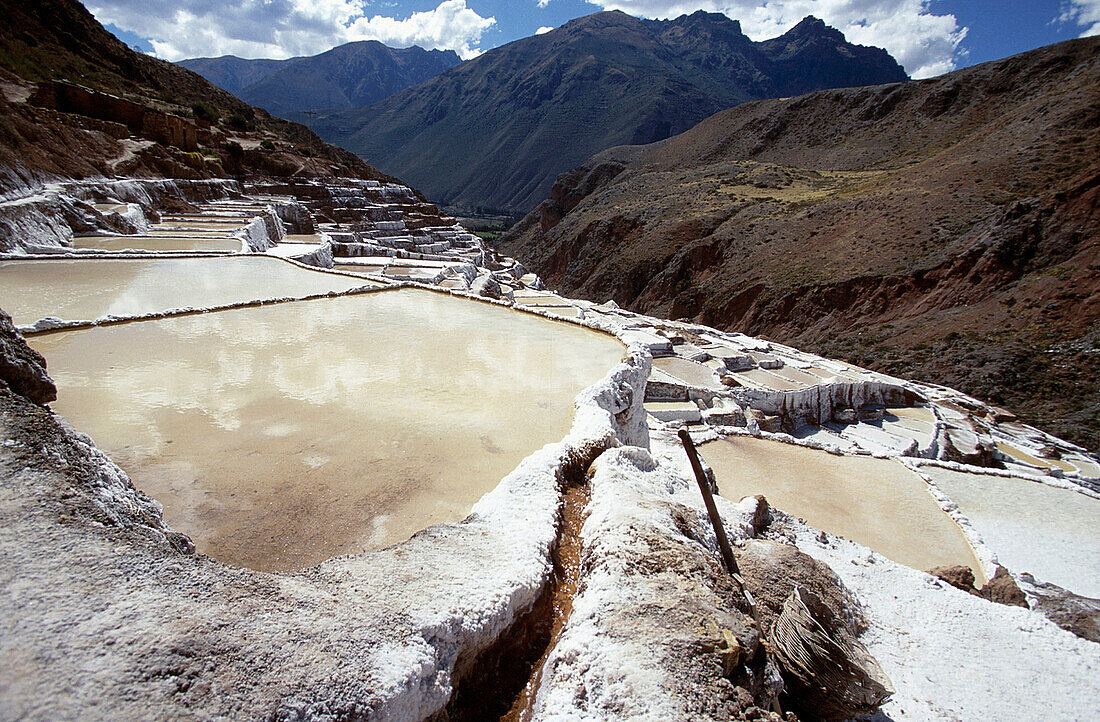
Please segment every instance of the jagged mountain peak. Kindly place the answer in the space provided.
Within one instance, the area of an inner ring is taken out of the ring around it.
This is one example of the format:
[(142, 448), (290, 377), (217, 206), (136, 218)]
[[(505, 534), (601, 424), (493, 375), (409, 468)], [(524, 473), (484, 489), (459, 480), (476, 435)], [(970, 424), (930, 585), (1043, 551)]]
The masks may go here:
[(643, 20), (619, 11), (605, 11), (572, 20), (553, 32), (508, 43), (371, 107), (335, 113), (317, 119), (313, 125), (328, 139), (341, 144), (417, 185), (439, 202), (460, 206), (482, 206), (511, 211), (527, 210), (549, 191), (556, 175), (580, 163), (594, 152), (617, 144), (653, 142), (685, 130), (717, 111), (751, 100), (799, 94), (822, 88), (905, 81), (905, 71), (882, 49), (861, 48), (843, 41), (822, 43), (786, 39), (756, 43), (744, 35), (738, 22), (722, 14), (699, 12), (669, 20)]
[(785, 33), (777, 38), (778, 41), (793, 42), (799, 41), (803, 42), (824, 41), (835, 43), (846, 43), (847, 41), (844, 35), (840, 30), (828, 25), (822, 20), (812, 15), (809, 15)]

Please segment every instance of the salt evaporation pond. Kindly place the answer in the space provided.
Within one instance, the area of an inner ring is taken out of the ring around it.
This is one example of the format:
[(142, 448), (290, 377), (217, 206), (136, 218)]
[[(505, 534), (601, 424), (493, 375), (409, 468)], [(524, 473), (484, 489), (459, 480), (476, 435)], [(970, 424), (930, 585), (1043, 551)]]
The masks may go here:
[(623, 356), (624, 346), (611, 337), (585, 328), (428, 291), (400, 290), (223, 311), (32, 336), (29, 343), (45, 355), (60, 395), (52, 407), (90, 437), (133, 477), (135, 485), (164, 504), (167, 523), (193, 537), (199, 550), (229, 564), (264, 570), (299, 570), (335, 555), (359, 552), (399, 542), (430, 524), (462, 520), (474, 503), (537, 448), (563, 438), (571, 427), (574, 395), (603, 377)]
[(10, 314), (17, 324), (30, 324), (49, 316), (70, 320), (93, 320), (106, 315), (128, 316), (159, 312), (175, 308), (218, 306), (272, 297), (294, 297), (348, 290), (365, 285), (363, 280), (338, 274), (309, 270), (277, 258), (261, 256), (207, 258), (18, 260), (0, 262), (0, 307)]
[(699, 451), (714, 470), (721, 494), (735, 501), (749, 495), (763, 494), (772, 506), (805, 520), (810, 526), (856, 541), (895, 561), (924, 571), (938, 565), (964, 564), (971, 567), (979, 579), (985, 580), (981, 567), (960, 528), (944, 513), (930, 494), (925, 481), (896, 461), (863, 456), (840, 456), (805, 447), (756, 438), (732, 437), (702, 445)]
[(1042, 581), (1053, 583), (1085, 596), (1100, 598), (1100, 501), (1069, 489), (1061, 489), (1039, 482), (988, 474), (971, 474), (926, 465), (921, 469), (955, 502), (996, 554), (1000, 562), (1013, 572), (1029, 572)]
[(90, 236), (75, 236), (72, 241), (72, 248), (112, 251), (136, 250), (157, 252), (172, 251), (206, 251), (239, 252), (244, 247), (241, 240), (230, 237), (200, 237), (193, 235), (186, 235), (182, 232), (177, 236), (94, 235)]

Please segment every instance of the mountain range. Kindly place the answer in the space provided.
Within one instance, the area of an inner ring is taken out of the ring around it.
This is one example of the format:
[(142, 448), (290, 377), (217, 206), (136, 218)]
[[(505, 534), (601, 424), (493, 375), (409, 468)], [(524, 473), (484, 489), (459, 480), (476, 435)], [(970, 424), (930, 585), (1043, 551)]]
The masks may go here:
[(455, 51), (426, 50), (417, 46), (397, 50), (374, 40), (348, 43), (314, 56), (292, 58), (287, 60), (245, 59), (230, 55), (218, 57), (181, 60), (178, 64), (201, 75), (216, 85), (236, 95), (246, 102), (282, 116), (292, 112), (319, 109), (344, 109), (369, 105), (426, 80), (462, 62)]
[(654, 142), (686, 130), (718, 111), (750, 100), (799, 94), (821, 88), (906, 81), (904, 70), (882, 49), (847, 44), (842, 34), (810, 16), (781, 37), (762, 42), (750, 41), (737, 22), (722, 14), (699, 12), (668, 21), (642, 20), (615, 10), (578, 18), (553, 31), (500, 46), (370, 106), (323, 114), (312, 125), (321, 137), (355, 152), (385, 171), (400, 176), (436, 201), (464, 208), (486, 207), (514, 212), (531, 210), (549, 191), (555, 176), (609, 146)]
[(768, 338), (889, 373), (945, 384), (1024, 412), (1028, 420), (1093, 448), (1100, 446), (1100, 37), (1067, 42), (927, 80), (874, 87), (828, 90), (793, 98), (750, 102), (717, 114), (684, 133), (654, 144), (609, 148), (558, 178), (547, 198), (496, 244), (567, 295), (614, 302), (633, 311), (694, 321)]

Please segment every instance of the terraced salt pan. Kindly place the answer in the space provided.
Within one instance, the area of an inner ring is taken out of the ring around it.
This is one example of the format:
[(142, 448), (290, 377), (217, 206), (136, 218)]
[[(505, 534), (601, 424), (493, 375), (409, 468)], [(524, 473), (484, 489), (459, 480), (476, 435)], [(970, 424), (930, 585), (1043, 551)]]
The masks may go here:
[(653, 368), (658, 369), (690, 386), (706, 388), (723, 389), (716, 379), (714, 370), (702, 364), (674, 356), (654, 358), (653, 363)]
[(721, 494), (734, 501), (750, 495), (763, 494), (773, 506), (805, 520), (810, 526), (856, 541), (899, 563), (925, 570), (938, 565), (959, 564), (970, 566), (978, 578), (984, 578), (981, 567), (959, 527), (941, 510), (922, 479), (895, 461), (862, 456), (840, 456), (805, 447), (754, 438), (732, 437), (701, 445), (700, 452), (714, 470)]
[(184, 235), (208, 238), (229, 238), (232, 232), (244, 224), (239, 225), (229, 226), (219, 229), (207, 227), (203, 228), (196, 228), (184, 226), (166, 225), (155, 225), (149, 227), (148, 232), (151, 235), (164, 236), (177, 236)]
[(244, 225), (249, 221), (246, 217), (241, 219), (211, 220), (169, 219), (150, 227), (154, 230), (168, 229), (205, 230), (230, 231)]
[(137, 315), (159, 312), (174, 308), (218, 306), (270, 297), (293, 297), (348, 290), (365, 285), (362, 280), (343, 275), (309, 270), (276, 258), (261, 256), (232, 256), (211, 258), (104, 259), (61, 259), (0, 261), (0, 307), (12, 315), (17, 324), (30, 324), (49, 316), (70, 320), (93, 320), (106, 315)]
[(894, 415), (888, 412), (883, 419), (870, 423), (896, 436), (911, 439), (917, 441), (921, 448), (929, 448), (934, 438), (935, 430), (934, 424), (918, 420), (910, 417)]
[(910, 407), (888, 407), (884, 410), (887, 414), (895, 417), (900, 421), (912, 421), (918, 424), (934, 425), (936, 418), (934, 413), (929, 407), (923, 406), (912, 406)]
[(176, 236), (159, 236), (114, 235), (78, 236), (73, 238), (72, 246), (77, 249), (90, 249), (108, 251), (139, 250), (156, 252), (167, 251), (214, 251), (237, 252), (242, 250), (242, 242), (237, 238), (184, 235)]
[(764, 369), (755, 368), (749, 370), (733, 373), (734, 378), (746, 385), (752, 387), (761, 387), (774, 390), (799, 390), (807, 387), (803, 384), (782, 378)]
[(572, 306), (529, 306), (526, 308), (532, 308), (547, 314), (563, 318), (581, 318), (583, 314), (582, 310)]
[(1029, 572), (1042, 581), (1053, 583), (1085, 596), (1100, 598), (1100, 501), (1077, 492), (1023, 479), (984, 474), (970, 474), (933, 466), (921, 466), (921, 472), (928, 475), (960, 508), (1004, 565), (1014, 572)]
[(520, 291), (514, 294), (515, 302), (518, 305), (560, 306), (573, 305), (570, 301), (558, 295), (552, 293), (538, 292), (533, 293)]
[(86, 433), (131, 475), (136, 485), (163, 503), (168, 523), (193, 537), (201, 551), (228, 563), (264, 570), (298, 570), (333, 556), (395, 544), (430, 524), (458, 520), (526, 456), (570, 431), (574, 394), (602, 378), (621, 358), (624, 346), (610, 337), (584, 328), (442, 294), (412, 289), (248, 308), (33, 336), (30, 344), (46, 355), (60, 394), (53, 408)]
[(125, 212), (128, 208), (127, 204), (123, 203), (122, 204), (116, 203), (95, 203), (91, 205), (97, 210), (103, 213), (116, 212)]
[(1051, 459), (1039, 458), (1020, 449), (1010, 445), (1000, 442), (996, 442), (997, 449), (1016, 460), (1035, 467), (1046, 469), (1060, 469), (1067, 472), (1078, 471), (1077, 467), (1065, 461), (1058, 459)]
[(373, 264), (345, 263), (341, 262), (335, 264), (335, 267), (342, 272), (357, 274), (380, 274), (386, 267), (385, 265)]
[(767, 372), (791, 382), (805, 386), (811, 386), (820, 385), (822, 381), (819, 377), (787, 365), (777, 369), (770, 370)]

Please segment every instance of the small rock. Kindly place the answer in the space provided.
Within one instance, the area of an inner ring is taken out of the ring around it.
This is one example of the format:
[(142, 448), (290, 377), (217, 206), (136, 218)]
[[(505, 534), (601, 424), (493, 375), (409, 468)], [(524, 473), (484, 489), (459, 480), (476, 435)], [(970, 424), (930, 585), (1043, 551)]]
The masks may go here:
[(762, 631), (767, 633), (782, 611), (784, 602), (797, 585), (813, 591), (844, 625), (852, 636), (858, 636), (866, 627), (862, 607), (829, 566), (800, 551), (796, 547), (765, 540), (749, 540), (736, 551), (737, 562), (746, 585), (756, 601), (762, 624)]
[(1016, 584), (1012, 577), (1004, 567), (997, 567), (993, 578), (979, 590), (979, 595), (993, 602), (1006, 605), (1028, 608), (1026, 597)]
[(832, 417), (835, 423), (845, 425), (858, 423), (859, 418), (855, 409), (849, 408), (840, 408), (838, 409), (834, 409)]
[(1026, 572), (1020, 575), (1021, 581), (1029, 590), (1033, 597), (1034, 608), (1062, 628), (1084, 639), (1100, 643), (1100, 600), (1078, 595), (1051, 583), (1040, 582)]
[(481, 296), (493, 299), (501, 299), (503, 292), (500, 284), (495, 278), (487, 274), (476, 279), (470, 286), (471, 291)]
[(39, 405), (44, 405), (57, 399), (57, 388), (46, 372), (46, 361), (43, 356), (29, 347), (23, 337), (16, 329), (10, 316), (0, 309), (0, 381), (4, 381), (16, 393)]
[(977, 593), (975, 586), (975, 577), (973, 572), (968, 566), (962, 565), (952, 565), (948, 566), (938, 566), (928, 570), (929, 574), (961, 590), (972, 593)]

